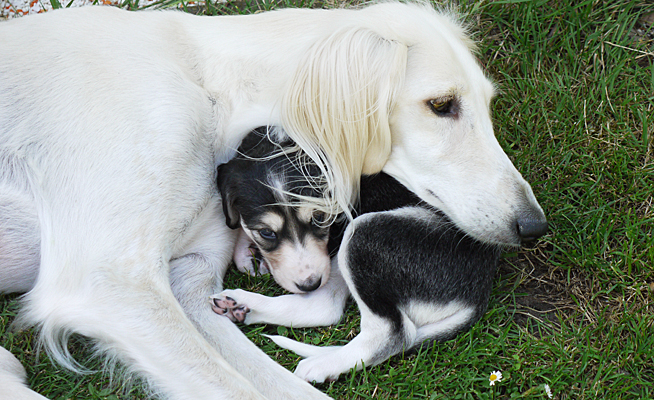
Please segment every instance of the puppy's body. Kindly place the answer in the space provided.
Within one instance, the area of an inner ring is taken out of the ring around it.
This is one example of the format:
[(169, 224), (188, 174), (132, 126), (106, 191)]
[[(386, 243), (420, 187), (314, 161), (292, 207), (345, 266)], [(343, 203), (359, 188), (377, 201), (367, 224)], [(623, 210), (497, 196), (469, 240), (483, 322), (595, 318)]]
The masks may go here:
[(315, 347), (277, 336), (270, 337), (278, 344), (308, 358), (299, 363), (296, 374), (306, 380), (320, 382), (337, 377), (351, 368), (377, 364), (398, 353), (430, 340), (446, 340), (467, 329), (480, 319), (486, 308), (500, 252), (498, 247), (484, 244), (468, 237), (443, 215), (427, 206), (401, 184), (387, 174), (362, 177), (358, 216), (348, 225), (343, 235), (339, 226), (333, 226), (329, 246), (338, 251), (337, 261), (340, 274), (335, 273), (331, 282), (314, 293), (300, 296), (283, 296), (272, 299), (238, 290), (228, 290), (215, 297), (215, 302), (233, 310), (247, 308), (248, 314), (239, 313), (239, 320), (249, 323), (265, 321), (269, 323), (296, 326), (311, 326), (322, 314), (337, 321), (340, 317), (348, 290), (356, 300), (362, 315), (361, 333), (344, 347)]
[(361, 312), (361, 333), (344, 347), (315, 347), (277, 336), (271, 337), (276, 343), (306, 357), (297, 367), (296, 374), (306, 380), (321, 382), (335, 379), (352, 368), (375, 365), (402, 351), (409, 350), (427, 341), (447, 340), (468, 329), (481, 318), (486, 309), (500, 252), (499, 248), (481, 243), (468, 237), (441, 214), (417, 204), (418, 200), (404, 187), (391, 177), (383, 174), (362, 179), (361, 206), (362, 214), (347, 227), (337, 258), (340, 271)]
[[(403, 344), (406, 349), (422, 342), (425, 338), (411, 340), (411, 334), (402, 326), (404, 314), (417, 326), (426, 325), (422, 311), (428, 312), (429, 307), (458, 307), (466, 313), (470, 312), (468, 321), (450, 332), (446, 329), (428, 338), (439, 340), (448, 339), (460, 330), (466, 329), (479, 319), (485, 310), (500, 251), (499, 247), (483, 244), (468, 237), (441, 214), (426, 206), (419, 206), (420, 200), (390, 176), (383, 174), (362, 178), (361, 215), (347, 229), (345, 243), (339, 253), (339, 265), (347, 270), (352, 290), (373, 313), (390, 321), (395, 331), (405, 330), (407, 337)], [(430, 322), (438, 322), (443, 317), (435, 311)]]

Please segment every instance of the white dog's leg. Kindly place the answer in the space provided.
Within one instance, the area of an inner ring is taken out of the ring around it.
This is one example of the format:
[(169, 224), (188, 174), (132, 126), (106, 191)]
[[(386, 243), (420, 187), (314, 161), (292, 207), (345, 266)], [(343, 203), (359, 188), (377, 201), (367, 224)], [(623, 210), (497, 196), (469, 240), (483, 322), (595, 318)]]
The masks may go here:
[[(219, 313), (228, 315), (231, 319), (248, 324), (263, 323), (296, 327), (307, 327), (332, 325), (340, 320), (349, 292), (346, 284), (342, 277), (334, 259), (332, 265), (330, 277), (327, 283), (315, 291), (304, 294), (294, 294), (271, 297), (239, 289), (231, 290), (225, 290), (216, 295), (212, 296), (215, 306), (214, 310)], [(239, 307), (244, 312), (234, 313)]]
[[(63, 212), (49, 213), (43, 211), (41, 269), (35, 286), (24, 298), (24, 307), (16, 321), (20, 325), (36, 325), (40, 328), (41, 340), (54, 360), (73, 369), (77, 367), (69, 356), (64, 344), (73, 332), (97, 339), (97, 349), (109, 354), (109, 359), (121, 360), (130, 370), (145, 378), (153, 390), (166, 398), (178, 400), (255, 399), (260, 400), (266, 398), (218, 352), (199, 332), (185, 313), (171, 290), (168, 259), (162, 258), (161, 244), (168, 240), (136, 242), (133, 246), (131, 240), (139, 240), (139, 235), (133, 233), (141, 225), (122, 223), (125, 234), (99, 238), (92, 236), (101, 230), (85, 230), (64, 223), (71, 216)], [(197, 224), (190, 224), (186, 231), (185, 240), (189, 242)], [(119, 253), (99, 250), (121, 249)], [(95, 245), (95, 253), (89, 251), (89, 245)], [(232, 255), (229, 251), (224, 257), (226, 262)], [(239, 330), (226, 327), (227, 333)], [(207, 312), (212, 314), (207, 303)], [(220, 329), (216, 334), (224, 334)], [(247, 342), (241, 334), (242, 341)]]
[(194, 285), (179, 284), (175, 286), (176, 294), (184, 306), (185, 311), (196, 327), (214, 348), (261, 392), (269, 399), (327, 399), (328, 397), (296, 377), (287, 370), (272, 360), (246, 338), (244, 334), (227, 318), (216, 314), (212, 311), (209, 296), (215, 288), (215, 278), (203, 272), (207, 266), (202, 260), (195, 258), (180, 260), (175, 269), (185, 269), (184, 279), (193, 281)]
[(0, 168), (0, 293), (22, 293), (30, 290), (36, 281), (39, 267), (40, 249), (40, 234), (36, 212), (32, 197), (24, 190), (17, 189), (15, 183), (3, 181), (1, 165)]
[(46, 398), (31, 390), (26, 385), (26, 372), (18, 360), (8, 351), (0, 346), (0, 400), (45, 400)]
[[(208, 399), (265, 399), (262, 395), (241, 375), (206, 341), (189, 320), (171, 292), (167, 279), (132, 277), (129, 281), (118, 277), (106, 275), (101, 280), (70, 297), (62, 296), (44, 296), (43, 292), (38, 293), (38, 298), (32, 297), (26, 310), (31, 317), (45, 322), (41, 328), (42, 338), (49, 348), (57, 349), (62, 336), (71, 333), (62, 329), (73, 327), (75, 331), (98, 340), (98, 348), (124, 362), (133, 371), (147, 378), (153, 389), (172, 399)], [(58, 355), (53, 353), (55, 359), (65, 365), (67, 360), (63, 357), (61, 348)]]
[[(215, 228), (225, 226), (224, 222), (205, 225), (204, 231), (199, 231), (195, 236), (199, 239), (188, 248), (188, 254), (173, 261), (171, 265), (171, 284), (176, 297), (195, 326), (212, 346), (242, 375), (269, 399), (327, 399), (328, 397), (294, 375), (271, 359), (255, 346), (228, 318), (215, 314), (212, 310), (209, 296), (222, 288), (223, 275), (231, 257), (231, 252), (221, 250), (230, 242), (221, 236), (225, 230)], [(232, 397), (237, 400), (241, 397)]]

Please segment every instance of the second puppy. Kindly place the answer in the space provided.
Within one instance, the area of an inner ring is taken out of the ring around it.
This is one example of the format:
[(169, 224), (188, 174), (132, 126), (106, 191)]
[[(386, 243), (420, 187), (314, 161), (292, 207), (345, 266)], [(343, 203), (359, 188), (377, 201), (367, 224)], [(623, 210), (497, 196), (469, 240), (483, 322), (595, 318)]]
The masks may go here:
[(331, 246), (340, 247), (336, 260), (337, 264), (328, 283), (311, 294), (281, 296), (272, 298), (240, 290), (225, 290), (213, 300), (229, 307), (247, 307), (246, 323), (263, 322), (297, 327), (330, 324), (341, 317), (348, 292), (352, 294), (361, 312), (361, 333), (345, 346), (323, 347), (312, 346), (279, 336), (270, 336), (276, 343), (307, 358), (300, 362), (295, 373), (306, 380), (320, 382), (335, 379), (352, 368), (375, 365), (402, 351), (414, 348), (426, 341), (447, 340), (468, 329), (481, 318), (486, 309), (501, 249), (474, 241), (456, 228), (444, 215), (422, 204), (419, 198), (390, 176), (382, 174), (361, 178), (361, 197), (357, 216), (343, 232), (336, 226), (332, 227)]

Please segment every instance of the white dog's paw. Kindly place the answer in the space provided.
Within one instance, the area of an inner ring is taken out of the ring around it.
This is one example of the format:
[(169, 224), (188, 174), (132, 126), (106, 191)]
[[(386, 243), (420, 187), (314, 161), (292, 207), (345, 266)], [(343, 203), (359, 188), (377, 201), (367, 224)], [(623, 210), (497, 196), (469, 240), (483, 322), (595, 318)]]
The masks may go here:
[(337, 380), (340, 374), (344, 371), (339, 368), (339, 362), (335, 360), (330, 356), (313, 356), (300, 361), (294, 373), (300, 378), (308, 382), (323, 383)]
[(236, 290), (225, 290), (219, 294), (210, 296), (212, 309), (216, 313), (228, 317), (233, 322), (244, 322), (250, 310), (247, 305), (239, 303), (233, 296), (237, 296), (235, 292), (239, 291), (245, 292), (239, 289), (238, 289)]

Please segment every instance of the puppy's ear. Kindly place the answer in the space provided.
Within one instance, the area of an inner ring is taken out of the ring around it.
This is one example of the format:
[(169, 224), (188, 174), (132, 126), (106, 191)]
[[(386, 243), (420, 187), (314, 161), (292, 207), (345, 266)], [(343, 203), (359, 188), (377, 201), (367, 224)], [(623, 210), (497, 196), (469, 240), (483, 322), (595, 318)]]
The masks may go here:
[(234, 175), (237, 173), (231, 165), (233, 163), (229, 162), (228, 163), (219, 165), (217, 168), (217, 183), (218, 189), (221, 195), (223, 211), (226, 218), (226, 225), (232, 229), (235, 229), (239, 227), (240, 215), (235, 205), (236, 198), (234, 192)]
[(257, 151), (260, 146), (261, 148), (262, 142), (267, 142), (268, 140), (266, 137), (268, 133), (269, 128), (266, 126), (262, 126), (255, 129), (246, 135), (243, 139), (238, 149), (238, 153), (249, 157), (256, 157), (260, 151)]

